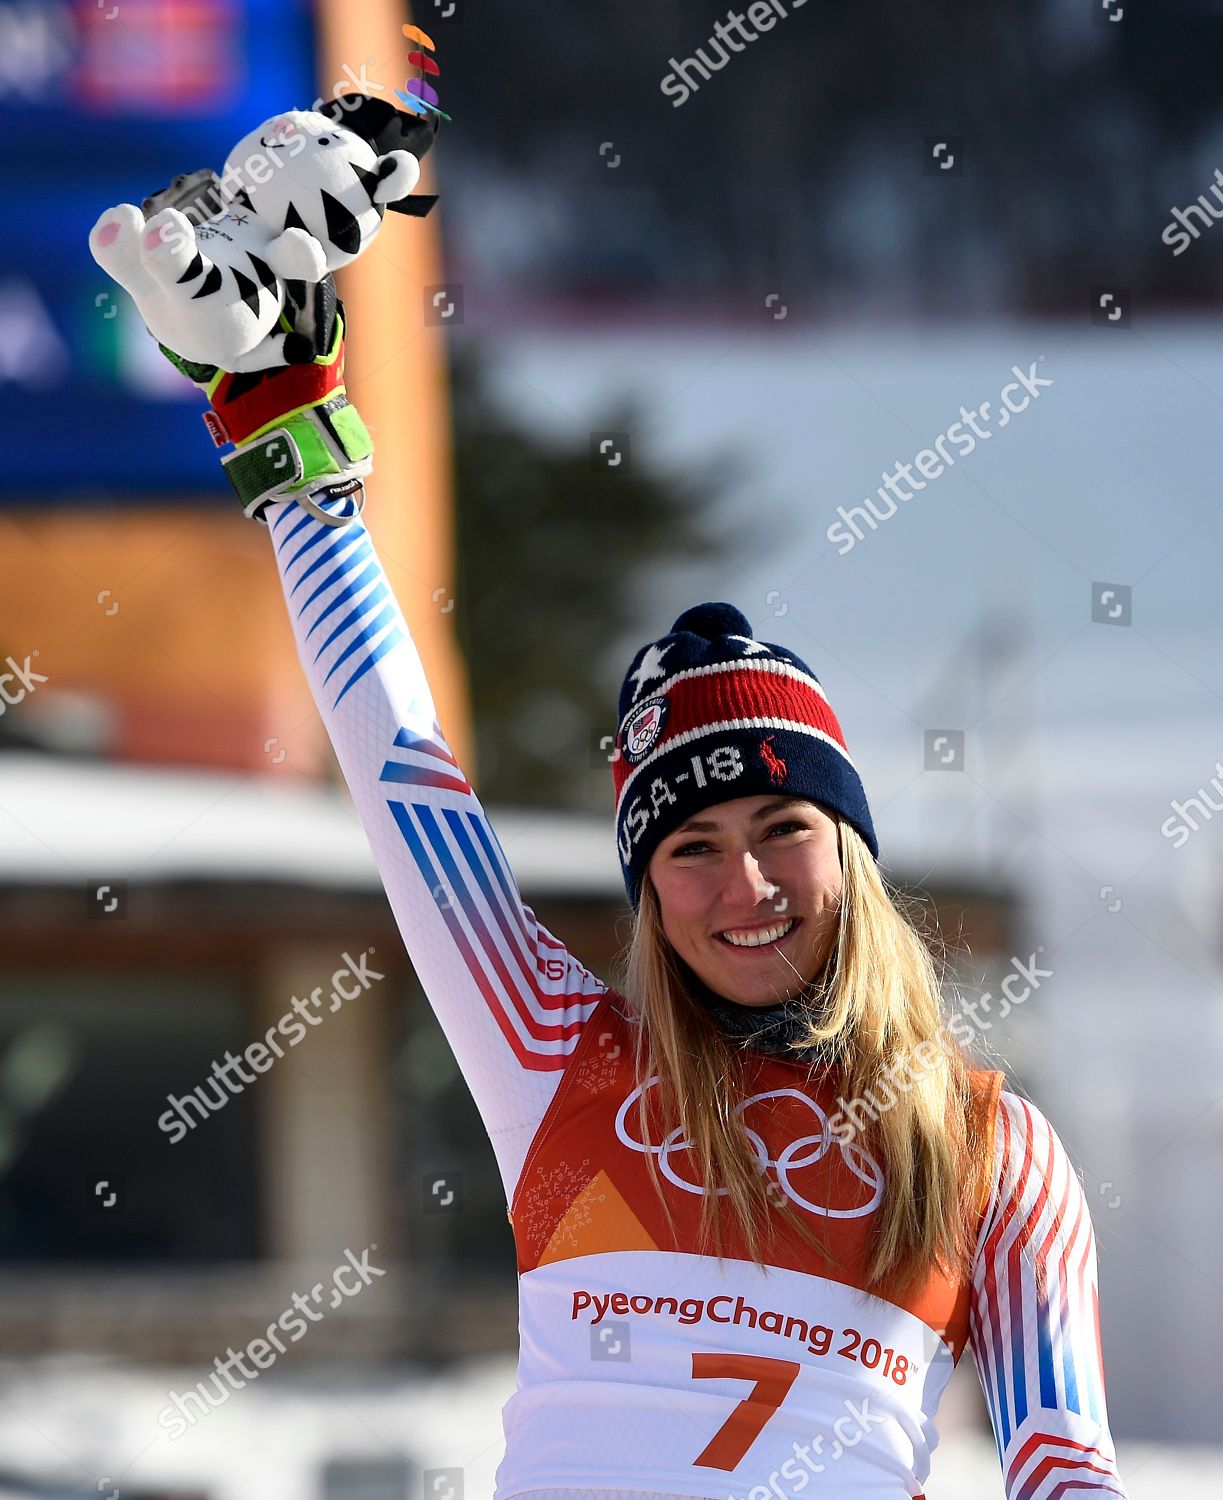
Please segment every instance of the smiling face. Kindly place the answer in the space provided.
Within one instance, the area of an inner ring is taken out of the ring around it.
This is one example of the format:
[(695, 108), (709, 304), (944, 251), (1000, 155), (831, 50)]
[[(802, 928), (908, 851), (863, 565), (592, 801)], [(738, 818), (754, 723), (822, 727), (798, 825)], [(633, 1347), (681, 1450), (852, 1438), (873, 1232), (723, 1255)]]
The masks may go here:
[(836, 822), (815, 803), (805, 799), (764, 795), (731, 800), (701, 811), (660, 842), (646, 869), (658, 896), (664, 933), (678, 954), (713, 992), (740, 1004), (764, 1007), (792, 997), (821, 972), (836, 939), (842, 882)]

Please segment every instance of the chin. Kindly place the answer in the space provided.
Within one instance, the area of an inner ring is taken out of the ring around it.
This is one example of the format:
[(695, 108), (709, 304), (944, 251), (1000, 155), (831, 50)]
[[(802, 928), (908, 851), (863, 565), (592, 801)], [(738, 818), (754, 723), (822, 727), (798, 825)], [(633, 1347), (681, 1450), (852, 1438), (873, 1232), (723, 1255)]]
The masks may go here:
[(732, 996), (736, 1003), (746, 1006), (763, 1008), (779, 1004), (794, 997), (798, 990), (782, 990), (765, 994), (751, 994), (744, 996)]
[[(707, 965), (709, 971), (700, 976), (707, 987), (723, 997), (743, 1006), (768, 1007), (799, 997), (818, 978), (824, 967), (817, 954), (811, 954), (804, 959), (800, 954), (797, 975), (789, 963), (780, 962), (757, 973), (747, 974), (735, 971), (734, 965), (715, 963)], [(800, 975), (810, 975), (804, 979)]]
[(717, 993), (737, 1004), (755, 1007), (766, 1007), (778, 1004), (797, 995), (805, 986), (795, 983), (786, 984), (781, 982), (771, 983), (766, 979), (757, 980), (753, 985), (744, 985), (741, 979), (737, 982), (730, 975), (705, 982)]

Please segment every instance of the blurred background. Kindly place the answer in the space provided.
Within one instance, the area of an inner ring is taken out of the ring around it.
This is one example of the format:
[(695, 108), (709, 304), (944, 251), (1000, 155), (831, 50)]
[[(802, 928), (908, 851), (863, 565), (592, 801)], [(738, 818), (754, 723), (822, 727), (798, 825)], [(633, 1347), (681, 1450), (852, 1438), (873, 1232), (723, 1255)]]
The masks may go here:
[[(425, 168), (436, 212), (391, 224), (340, 284), (351, 316), (349, 385), (380, 450), (367, 513), (455, 745), (538, 916), (604, 978), (625, 932), (607, 760), (618, 686), (631, 652), (698, 599), (727, 599), (809, 663), (828, 689), (869, 792), (888, 878), (935, 905), (964, 994), (992, 994), (1015, 959), (1052, 975), (985, 1038), (984, 1056), (1049, 1115), (1080, 1171), (1096, 1228), (1110, 1418), (1131, 1500), (1217, 1494), (1223, 1477), (1223, 819), (1219, 430), (1223, 253), (1223, 6), (1216, 0), (943, 0), (935, 5), (767, 0), (732, 47), (709, 0), (571, 7), (369, 0), (0, 0), (6, 214), (0, 218), (0, 365), (6, 450), (0, 480), (0, 825), (0, 1495), (153, 1500), (374, 1500), (491, 1495), (517, 1341), (513, 1245), (491, 1149), (403, 949), (300, 671), (264, 531), (241, 520), (200, 420), (203, 399), (172, 371), (85, 245), (98, 214), (224, 156), (262, 118), (359, 86), (388, 95), (405, 81), (408, 19), (434, 37), (447, 123)], [(318, 1323), (263, 1376), (173, 1441), (157, 1414), (317, 1282), (368, 1248), (382, 1275)], [(158, 1118), (307, 994), (371, 949), (380, 979), (209, 1117), (171, 1135)], [(998, 1463), (970, 1355), (945, 1396), (930, 1500), (1001, 1495)], [(462, 1188), (445, 1207), (430, 1190), (442, 1175)]]

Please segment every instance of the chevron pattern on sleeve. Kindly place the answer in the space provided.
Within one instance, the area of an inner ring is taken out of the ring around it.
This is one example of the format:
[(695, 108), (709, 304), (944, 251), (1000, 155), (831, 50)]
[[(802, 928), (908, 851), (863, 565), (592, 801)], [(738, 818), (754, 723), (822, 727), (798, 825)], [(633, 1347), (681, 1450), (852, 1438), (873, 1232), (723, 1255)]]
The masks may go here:
[(995, 1434), (1008, 1500), (1077, 1500), (1086, 1492), (1125, 1498), (1108, 1431), (1100, 1331), (1094, 1230), (1079, 1179), (1053, 1127), (1031, 1103), (1004, 1090), (1000, 1100), (996, 1145), (997, 1185), (995, 1199), (978, 1247), (970, 1322), (970, 1338)]
[(388, 759), (380, 779), (396, 788), (414, 787), (457, 793), (458, 805), (389, 797), (388, 805), (405, 843), (445, 923), (452, 942), (520, 1064), (528, 1070), (561, 1070), (576, 1046), (584, 1024), (606, 988), (538, 922), (532, 909), (524, 904), (502, 847), (435, 723), (431, 738), (401, 728), (394, 745), (409, 753), (409, 760)]
[(386, 654), (407, 638), (395, 601), (374, 555), (365, 526), (356, 522), (337, 530), (287, 505), (275, 520), (273, 538), (285, 578), (289, 603), (300, 625), (306, 625), (305, 643), (315, 651), (315, 662), (325, 665), (324, 688), (334, 694), (331, 707), (337, 707), (352, 687)]

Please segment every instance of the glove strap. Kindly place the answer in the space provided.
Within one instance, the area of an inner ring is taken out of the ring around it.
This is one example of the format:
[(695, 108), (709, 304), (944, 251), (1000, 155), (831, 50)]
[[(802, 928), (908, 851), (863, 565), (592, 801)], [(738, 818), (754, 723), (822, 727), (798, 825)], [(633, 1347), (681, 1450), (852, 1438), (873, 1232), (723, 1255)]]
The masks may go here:
[[(292, 413), (279, 424), (236, 449), (221, 462), (247, 517), (266, 522), (265, 508), (276, 499), (294, 498), (319, 520), (334, 526), (346, 525), (362, 513), (365, 496), (359, 479), (372, 470), (372, 441), (365, 424), (342, 391), (325, 402)], [(338, 499), (356, 492), (355, 508), (326, 512), (315, 501)]]
[(302, 292), (315, 298), (310, 311), (314, 335), (290, 333), (304, 343), (326, 341), (326, 348), (297, 363), (237, 375), (182, 358), (165, 345), (159, 345), (164, 355), (205, 394), (211, 405), (203, 416), (216, 446), (236, 445), (221, 463), (248, 517), (266, 523), (269, 504), (292, 497), (324, 524), (337, 527), (348, 524), (362, 513), (365, 498), (361, 479), (371, 472), (373, 445), (368, 430), (343, 387), (344, 319), (330, 276), (325, 283)]

